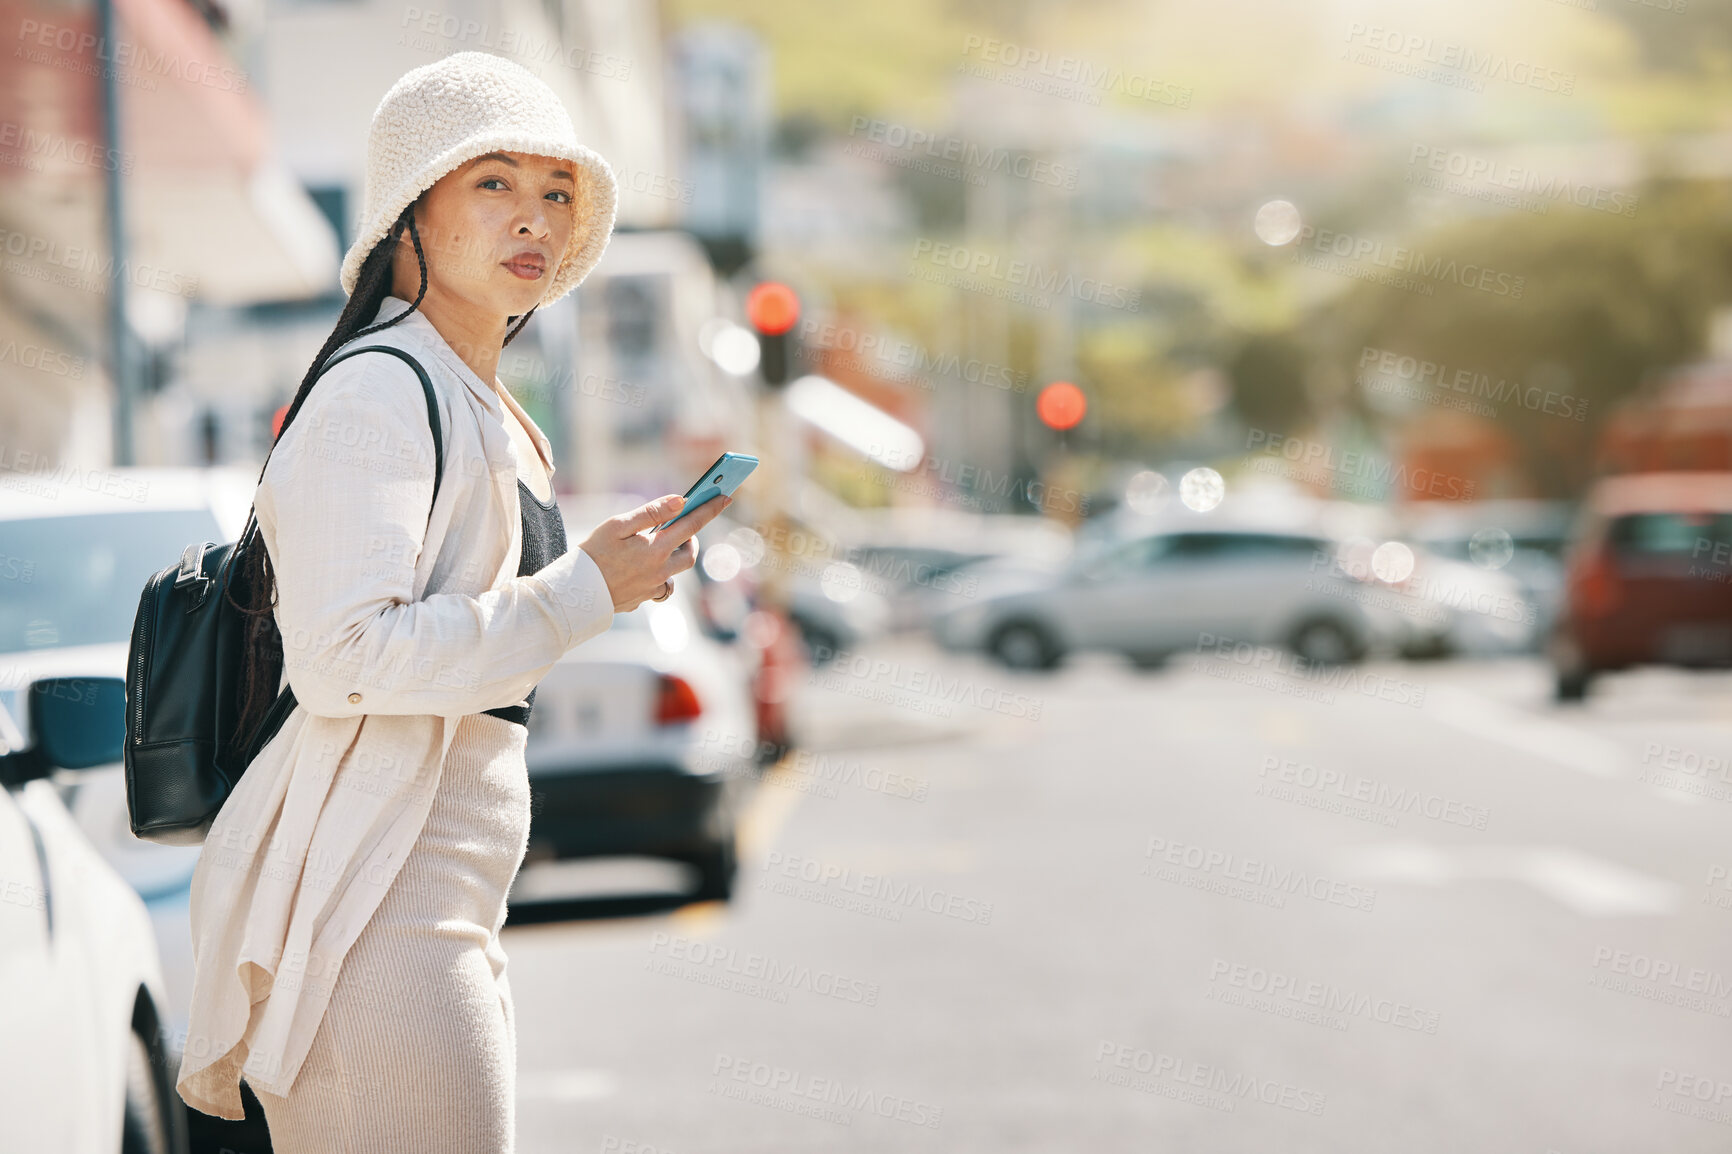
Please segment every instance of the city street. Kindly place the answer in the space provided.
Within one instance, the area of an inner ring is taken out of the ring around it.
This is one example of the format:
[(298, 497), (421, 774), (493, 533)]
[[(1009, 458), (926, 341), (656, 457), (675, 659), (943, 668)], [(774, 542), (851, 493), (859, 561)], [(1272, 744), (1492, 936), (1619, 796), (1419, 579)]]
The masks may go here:
[[(1732, 999), (1732, 795), (1723, 760), (1732, 747), (1726, 678), (1656, 670), (1606, 682), (1583, 709), (1557, 708), (1537, 661), (1371, 665), (1309, 699), (1303, 679), (1188, 654), (1151, 673), (1103, 657), (1074, 660), (1052, 677), (1024, 676), (901, 641), (804, 694), (819, 759), (774, 771), (746, 812), (736, 900), (644, 916), (512, 927), (505, 938), (519, 1018), (519, 1149), (539, 1151), (1460, 1151), (1507, 1152), (1724, 1151), (1732, 1139), (1732, 1061), (1725, 1040)], [(991, 710), (997, 692), (1040, 703), (1036, 720)]]
[(855, 1154), (1732, 1154), (1732, 102), (1732, 7), (1683, 0), (1322, 4), (910, 0), (889, 6), (722, 0), (302, 4), (277, 0), (17, 0), (0, 121), (0, 1154)]

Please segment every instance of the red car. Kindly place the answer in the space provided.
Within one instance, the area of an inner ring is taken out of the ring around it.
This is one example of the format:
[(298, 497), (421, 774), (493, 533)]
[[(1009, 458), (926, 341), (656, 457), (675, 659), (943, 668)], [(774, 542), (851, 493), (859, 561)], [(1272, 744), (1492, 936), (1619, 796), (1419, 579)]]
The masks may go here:
[(1668, 472), (1616, 476), (1600, 481), (1589, 494), (1569, 566), (1564, 608), (1549, 647), (1559, 700), (1581, 700), (1596, 674), (1646, 664), (1699, 668), (1732, 668), (1732, 472)]

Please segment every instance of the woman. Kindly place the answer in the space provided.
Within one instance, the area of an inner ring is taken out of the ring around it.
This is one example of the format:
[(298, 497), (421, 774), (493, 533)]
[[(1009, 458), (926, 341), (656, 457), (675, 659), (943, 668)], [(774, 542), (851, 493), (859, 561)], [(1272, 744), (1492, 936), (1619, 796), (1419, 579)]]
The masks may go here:
[[(682, 507), (674, 494), (606, 522), (569, 551), (552, 497), (549, 442), (494, 375), (500, 354), (537, 308), (574, 289), (597, 263), (612, 229), (618, 191), (610, 167), (580, 143), (555, 93), (522, 67), (482, 52), (463, 52), (405, 74), (375, 110), (369, 139), (364, 222), (341, 270), (349, 302), (289, 409), (255, 495), (257, 543), (237, 581), (265, 640), (248, 648), (241, 734), (251, 734), (280, 688), (291, 685), (299, 704), (250, 765), (208, 833), (190, 894), (196, 978), (178, 1091), (195, 1109), (240, 1119), (240, 1078), (259, 1096), (277, 1152), (511, 1151), (514, 1140), (515, 1015), (499, 939), (507, 891), (526, 850), (530, 801), (524, 750), (533, 686), (566, 650), (608, 629), (614, 614), (671, 594), (671, 577), (695, 564), (697, 532), (730, 502), (718, 499), (662, 533), (643, 535)], [(414, 368), (390, 353), (362, 352), (320, 372), (335, 351), (382, 343), (410, 353), (433, 383), (444, 443), (438, 469), (424, 393)]]

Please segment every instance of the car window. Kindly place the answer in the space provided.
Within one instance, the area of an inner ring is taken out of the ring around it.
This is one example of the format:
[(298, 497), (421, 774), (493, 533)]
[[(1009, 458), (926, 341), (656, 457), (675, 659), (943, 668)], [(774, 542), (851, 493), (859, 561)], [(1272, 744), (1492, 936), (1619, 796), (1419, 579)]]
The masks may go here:
[(1136, 539), (1106, 550), (1091, 565), (1093, 574), (1098, 578), (1107, 578), (1124, 576), (1149, 566), (1168, 554), (1174, 538), (1167, 536), (1149, 536)]
[(1732, 548), (1732, 514), (1716, 513), (1666, 513), (1631, 514), (1612, 518), (1607, 531), (1608, 542), (1616, 553), (1629, 556), (1725, 557)]
[(1287, 535), (1247, 533), (1211, 533), (1207, 534), (1183, 534), (1173, 539), (1172, 556), (1180, 559), (1235, 561), (1290, 559), (1309, 559), (1314, 552), (1326, 546), (1316, 539)]
[(139, 511), (0, 521), (0, 653), (128, 641), (144, 587), (151, 575), (176, 562), (187, 545), (202, 541), (222, 543), (227, 539), (209, 510), (143, 510)]
[(992, 556), (985, 553), (914, 547), (878, 547), (859, 550), (849, 558), (864, 574), (900, 584), (914, 584), (947, 574), (958, 567)]

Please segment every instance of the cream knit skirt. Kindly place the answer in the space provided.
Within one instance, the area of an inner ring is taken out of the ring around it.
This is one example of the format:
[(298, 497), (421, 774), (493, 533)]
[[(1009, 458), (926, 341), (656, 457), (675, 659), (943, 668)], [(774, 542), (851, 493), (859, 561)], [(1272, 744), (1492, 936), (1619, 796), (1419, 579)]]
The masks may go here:
[(524, 726), (478, 713), (460, 719), (426, 824), (373, 917), (359, 935), (340, 969), (329, 1005), (288, 1097), (258, 1092), (276, 1154), (511, 1154), (514, 1148), (516, 1051), (514, 1010), (498, 935), (505, 917), (507, 892), (526, 851), (530, 814)]

